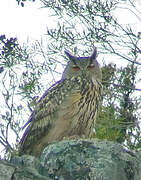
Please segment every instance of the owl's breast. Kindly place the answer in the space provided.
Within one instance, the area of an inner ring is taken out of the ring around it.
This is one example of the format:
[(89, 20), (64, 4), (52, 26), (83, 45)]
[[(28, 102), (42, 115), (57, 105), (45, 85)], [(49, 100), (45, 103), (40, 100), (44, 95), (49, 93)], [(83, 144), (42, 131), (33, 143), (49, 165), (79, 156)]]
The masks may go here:
[(93, 82), (86, 82), (81, 85), (82, 84), (76, 84), (76, 86), (69, 89), (62, 100), (60, 106), (59, 106), (57, 111), (53, 114), (51, 121), (51, 128), (47, 134), (44, 138), (44, 141), (50, 142), (55, 141), (61, 140), (65, 137), (68, 137), (76, 135), (81, 137), (82, 136), (89, 137), (91, 136), (96, 119), (99, 105), (100, 98), (100, 94), (99, 90), (100, 90), (99, 84), (93, 84)]
[(89, 87), (86, 83), (85, 86), (83, 83), (83, 87), (77, 88), (69, 93), (64, 100), (58, 112), (58, 123), (61, 122), (65, 136), (67, 133), (67, 136), (79, 135), (80, 136), (84, 135), (87, 137), (89, 137), (92, 132), (92, 130), (94, 126), (97, 115), (97, 110), (98, 112), (100, 98), (99, 91), (100, 89), (98, 83), (97, 85), (92, 82), (89, 85)]

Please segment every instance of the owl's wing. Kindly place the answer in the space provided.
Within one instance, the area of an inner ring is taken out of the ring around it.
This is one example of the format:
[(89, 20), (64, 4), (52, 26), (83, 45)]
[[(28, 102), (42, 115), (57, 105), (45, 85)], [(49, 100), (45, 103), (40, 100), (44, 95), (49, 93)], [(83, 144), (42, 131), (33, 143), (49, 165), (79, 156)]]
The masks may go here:
[(49, 130), (53, 124), (53, 119), (55, 115), (55, 114), (58, 110), (63, 102), (63, 101), (65, 98), (72, 90), (77, 89), (77, 84), (79, 87), (80, 79), (78, 78), (72, 78), (71, 80), (71, 84), (69, 79), (65, 79), (61, 80), (56, 83), (46, 91), (37, 104), (34, 111), (26, 124), (27, 127), (23, 136), (21, 140), (19, 154), (22, 154), (27, 152), (33, 149), (33, 145), (36, 143), (39, 143), (41, 139)]
[(60, 81), (59, 81), (49, 88), (41, 98), (37, 104), (34, 111), (31, 115), (28, 121), (25, 125), (24, 127), (28, 126), (27, 127), (23, 136), (20, 143), (20, 151), (23, 152), (25, 151), (32, 146), (32, 143), (38, 141), (46, 131), (48, 131), (49, 128), (52, 122), (51, 121), (52, 118), (54, 114), (58, 109), (60, 106), (60, 105), (65, 97), (65, 95), (68, 91), (72, 89), (68, 80), (62, 80)]

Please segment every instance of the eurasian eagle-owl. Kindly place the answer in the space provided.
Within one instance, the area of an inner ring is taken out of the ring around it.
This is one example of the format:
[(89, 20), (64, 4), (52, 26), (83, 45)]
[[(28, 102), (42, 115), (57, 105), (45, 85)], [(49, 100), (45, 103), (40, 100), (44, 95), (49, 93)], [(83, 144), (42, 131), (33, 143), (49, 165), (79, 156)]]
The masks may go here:
[(69, 59), (69, 61), (63, 73), (61, 80), (57, 82), (52, 86), (48, 89), (38, 102), (35, 109), (26, 125), (28, 126), (21, 140), (20, 147), (20, 154), (29, 154), (33, 155), (38, 156), (46, 146), (50, 143), (54, 141), (59, 141), (66, 137), (76, 136), (80, 137), (85, 136), (86, 138), (91, 137), (97, 116), (98, 111), (101, 97), (102, 84), (101, 86), (102, 75), (101, 70), (98, 63), (96, 59), (97, 55), (97, 49), (94, 47), (94, 51), (91, 56), (87, 57), (76, 57), (65, 51), (65, 53)]

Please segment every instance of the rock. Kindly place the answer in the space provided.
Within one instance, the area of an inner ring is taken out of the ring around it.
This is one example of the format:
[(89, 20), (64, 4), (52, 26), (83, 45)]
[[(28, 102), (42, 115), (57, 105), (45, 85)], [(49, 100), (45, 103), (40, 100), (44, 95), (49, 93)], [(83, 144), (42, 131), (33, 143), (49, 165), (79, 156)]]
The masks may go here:
[(0, 180), (11, 180), (12, 179), (12, 175), (14, 172), (15, 171), (15, 167), (11, 165), (11, 164), (6, 162), (6, 161), (1, 160), (0, 163)]
[(141, 155), (141, 151), (137, 151), (135, 152), (124, 149), (120, 144), (113, 142), (106, 141), (102, 141), (94, 139), (89, 140), (87, 139), (79, 139), (77, 140), (66, 140), (50, 144), (48, 147), (46, 147), (41, 156), (40, 159), (28, 155), (24, 155), (20, 157), (16, 157), (12, 158), (10, 162), (0, 161), (0, 180), (29, 180), (33, 179), (44, 180), (141, 180), (141, 161), (140, 163)]
[(48, 146), (44, 151), (41, 157), (44, 167), (49, 174), (50, 171), (50, 175), (55, 178), (55, 177), (62, 180), (70, 179), (73, 180), (84, 180), (88, 179), (95, 180), (141, 180), (141, 165), (139, 155), (137, 156), (135, 153), (124, 150), (120, 144), (106, 141), (99, 141), (95, 139), (93, 140), (78, 140), (64, 141)]

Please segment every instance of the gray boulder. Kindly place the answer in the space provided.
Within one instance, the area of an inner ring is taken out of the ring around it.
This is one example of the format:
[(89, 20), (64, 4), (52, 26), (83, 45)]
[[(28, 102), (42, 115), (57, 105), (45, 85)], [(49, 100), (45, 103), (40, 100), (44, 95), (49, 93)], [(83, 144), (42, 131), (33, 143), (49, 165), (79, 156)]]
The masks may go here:
[(141, 180), (141, 151), (137, 151), (135, 152), (124, 149), (120, 144), (113, 142), (106, 141), (102, 141), (94, 139), (89, 140), (87, 139), (78, 139), (76, 140), (66, 140), (50, 144), (48, 147), (46, 147), (39, 159), (35, 157), (27, 155), (24, 155), (20, 157), (13, 157), (10, 162), (0, 160), (0, 180), (32, 180), (30, 179), (39, 180)]

